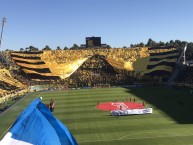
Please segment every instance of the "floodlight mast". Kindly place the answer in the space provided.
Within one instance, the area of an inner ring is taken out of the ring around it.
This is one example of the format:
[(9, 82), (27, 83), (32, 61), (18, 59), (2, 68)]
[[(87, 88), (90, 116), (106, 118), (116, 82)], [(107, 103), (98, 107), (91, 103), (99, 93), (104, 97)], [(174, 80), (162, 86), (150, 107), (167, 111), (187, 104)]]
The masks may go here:
[(184, 54), (183, 59), (184, 57), (183, 63), (185, 66), (186, 62), (186, 54), (187, 44), (186, 44), (183, 51), (183, 56)]
[(4, 17), (3, 16), (2, 25), (2, 26), (0, 38), (0, 50), (1, 48), (2, 40), (3, 34), (3, 30), (6, 22), (6, 18)]

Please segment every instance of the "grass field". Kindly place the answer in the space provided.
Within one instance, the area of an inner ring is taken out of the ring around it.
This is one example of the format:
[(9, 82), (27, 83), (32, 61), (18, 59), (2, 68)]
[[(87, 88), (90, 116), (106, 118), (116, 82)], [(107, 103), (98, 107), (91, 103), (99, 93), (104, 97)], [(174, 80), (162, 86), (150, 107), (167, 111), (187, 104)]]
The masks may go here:
[[(22, 99), (16, 104), (0, 116), (0, 132), (1, 138), (16, 118), (17, 116), (31, 101), (39, 96), (43, 97), (43, 101), (46, 105), (52, 97), (55, 100), (56, 108), (53, 114), (66, 125), (80, 145), (193, 145), (193, 96), (189, 93), (188, 89), (178, 88), (177, 89), (164, 87), (144, 87), (140, 88), (134, 88), (130, 89), (120, 88), (87, 89), (62, 91), (48, 92), (36, 92), (29, 95)], [(142, 103), (144, 100), (147, 104), (146, 107), (153, 107), (153, 114), (143, 115), (119, 116), (121, 117), (110, 116), (110, 112), (100, 111), (95, 108), (98, 101), (102, 102), (119, 100), (117, 101), (124, 101), (126, 97), (135, 97), (137, 102)]]

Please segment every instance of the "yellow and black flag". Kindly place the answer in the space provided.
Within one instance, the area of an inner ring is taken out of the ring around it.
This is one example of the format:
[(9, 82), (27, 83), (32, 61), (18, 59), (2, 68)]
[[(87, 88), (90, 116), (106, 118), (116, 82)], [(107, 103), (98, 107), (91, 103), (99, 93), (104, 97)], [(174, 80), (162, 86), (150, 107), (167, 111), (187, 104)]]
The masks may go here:
[(150, 55), (149, 60), (149, 62), (147, 66), (147, 73), (146, 71), (145, 75), (156, 76), (166, 75), (170, 75), (174, 68), (176, 64), (177, 60), (179, 56), (179, 53), (177, 49), (172, 47), (151, 47), (153, 48), (149, 48)]
[(43, 53), (42, 51), (32, 52), (24, 51), (26, 52), (13, 52), (12, 51), (11, 56), (14, 61), (21, 69), (30, 79), (47, 79), (58, 78), (58, 76), (53, 76), (49, 68), (44, 61), (41, 60), (41, 56)]

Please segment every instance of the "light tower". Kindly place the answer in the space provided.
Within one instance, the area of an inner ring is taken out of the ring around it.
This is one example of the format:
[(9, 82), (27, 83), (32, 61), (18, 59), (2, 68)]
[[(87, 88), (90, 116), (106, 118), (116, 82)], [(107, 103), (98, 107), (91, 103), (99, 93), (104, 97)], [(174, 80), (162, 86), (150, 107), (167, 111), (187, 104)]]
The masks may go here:
[(2, 21), (2, 26), (0, 38), (0, 48), (1, 50), (1, 46), (3, 34), (3, 30), (6, 22), (6, 18), (4, 17)]
[(188, 44), (186, 44), (183, 51), (184, 55), (184, 57), (183, 55), (184, 59), (183, 64), (186, 64), (186, 56), (185, 52), (186, 54), (187, 45)]
[(179, 65), (181, 63), (185, 65), (186, 63), (186, 56), (185, 52), (186, 54), (187, 44), (185, 44), (183, 51), (180, 56), (177, 62)]

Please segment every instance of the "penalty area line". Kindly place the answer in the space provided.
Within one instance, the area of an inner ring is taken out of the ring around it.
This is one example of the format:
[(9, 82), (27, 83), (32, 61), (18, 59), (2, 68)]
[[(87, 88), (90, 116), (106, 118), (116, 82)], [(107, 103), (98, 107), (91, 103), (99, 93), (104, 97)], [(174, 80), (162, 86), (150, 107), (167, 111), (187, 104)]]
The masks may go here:
[[(122, 137), (118, 139), (120, 140), (125, 140), (132, 139), (136, 139), (151, 138), (166, 137), (183, 136), (186, 136), (193, 135), (193, 134), (187, 134), (189, 135), (178, 133), (173, 132), (169, 132), (163, 131), (165, 132), (158, 132), (160, 133), (156, 132), (140, 132), (127, 135), (126, 135)], [(126, 138), (134, 135), (147, 134), (151, 134), (149, 133), (154, 134), (161, 134), (165, 133), (167, 135), (165, 136), (160, 136), (150, 137), (146, 137), (136, 138), (138, 137)], [(170, 136), (168, 136), (168, 134), (173, 134)]]

